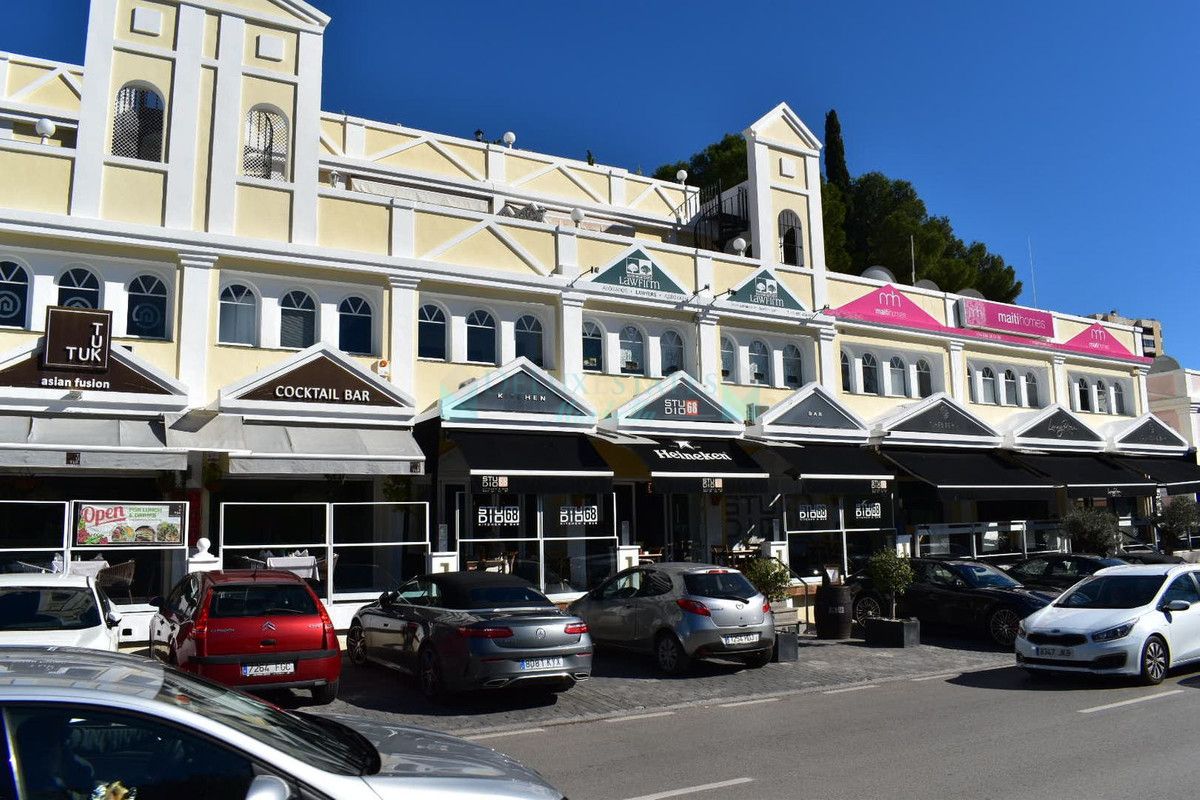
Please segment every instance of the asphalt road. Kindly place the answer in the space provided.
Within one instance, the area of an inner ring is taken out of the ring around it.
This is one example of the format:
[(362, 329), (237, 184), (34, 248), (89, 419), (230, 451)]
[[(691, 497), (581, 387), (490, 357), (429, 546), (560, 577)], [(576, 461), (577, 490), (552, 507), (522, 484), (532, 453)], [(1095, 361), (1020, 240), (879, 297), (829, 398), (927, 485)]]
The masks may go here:
[(573, 800), (658, 800), (676, 797), (722, 800), (770, 798), (954, 798), (958, 800), (1067, 800), (1074, 798), (1194, 798), (1200, 790), (1200, 768), (1195, 733), (1200, 727), (1200, 670), (1174, 675), (1158, 688), (1085, 679), (1032, 682), (1013, 667), (790, 694), (757, 701), (697, 706), (604, 720), (482, 735), (475, 738), (536, 768)]

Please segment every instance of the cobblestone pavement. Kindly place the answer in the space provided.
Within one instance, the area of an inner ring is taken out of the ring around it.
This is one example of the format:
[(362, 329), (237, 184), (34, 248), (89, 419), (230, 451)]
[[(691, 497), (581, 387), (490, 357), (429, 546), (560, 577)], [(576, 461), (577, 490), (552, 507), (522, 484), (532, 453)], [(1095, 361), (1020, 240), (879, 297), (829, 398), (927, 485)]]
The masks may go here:
[(649, 658), (602, 650), (596, 656), (593, 678), (558, 696), (513, 691), (468, 695), (441, 706), (430, 705), (417, 691), (413, 679), (379, 667), (358, 668), (346, 662), (338, 701), (326, 707), (306, 706), (306, 692), (270, 700), (306, 710), (380, 719), (428, 727), (458, 734), (473, 734), (570, 723), (679, 707), (742, 700), (912, 678), (927, 675), (949, 675), (1013, 664), (1012, 652), (1002, 652), (978, 641), (935, 638), (916, 648), (898, 649), (867, 648), (861, 641), (827, 642), (803, 635), (797, 663), (773, 663), (757, 670), (730, 663), (698, 662), (690, 675), (668, 678), (657, 673)]

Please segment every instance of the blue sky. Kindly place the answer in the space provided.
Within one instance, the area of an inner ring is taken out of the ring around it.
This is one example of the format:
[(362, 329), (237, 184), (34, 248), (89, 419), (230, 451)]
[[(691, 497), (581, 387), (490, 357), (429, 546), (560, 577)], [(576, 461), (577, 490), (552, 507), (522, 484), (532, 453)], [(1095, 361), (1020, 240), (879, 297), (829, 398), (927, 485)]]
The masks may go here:
[[(334, 18), (327, 31), (323, 108), (469, 137), (480, 127), (492, 138), (513, 129), (521, 147), (581, 158), (591, 148), (599, 161), (649, 172), (660, 163), (683, 158), (729, 131), (738, 131), (785, 99), (821, 138), (825, 111), (834, 106), (840, 113), (851, 173), (876, 170), (914, 182), (932, 213), (949, 215), (960, 237), (984, 241), (1016, 267), (1026, 289), (1019, 302), (1034, 305), (1026, 241), (1032, 240), (1037, 272), (1037, 306), (1081, 314), (1116, 309), (1128, 316), (1158, 316), (1165, 324), (1166, 349), (1184, 364), (1200, 368), (1200, 342), (1191, 313), (1200, 292), (1198, 265), (1200, 91), (1195, 62), (1200, 3), (1163, 3), (1137, 13), (1116, 2), (1017, 0), (1008, 3), (920, 2), (660, 2), (528, 0), (506, 3), (320, 0), (315, 4)], [(87, 9), (84, 0), (46, 0), (4, 10), (0, 49), (81, 62)]]

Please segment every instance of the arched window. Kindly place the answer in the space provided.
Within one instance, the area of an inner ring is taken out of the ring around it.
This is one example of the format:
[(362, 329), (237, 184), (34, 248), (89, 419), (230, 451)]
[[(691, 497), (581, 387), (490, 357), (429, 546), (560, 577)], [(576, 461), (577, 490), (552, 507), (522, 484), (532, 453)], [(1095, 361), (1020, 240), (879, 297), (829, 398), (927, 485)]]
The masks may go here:
[(89, 270), (82, 268), (74, 268), (67, 271), (59, 280), (58, 299), (58, 305), (76, 308), (96, 309), (100, 307), (100, 292), (99, 283), (95, 275)]
[(1083, 378), (1079, 378), (1076, 385), (1077, 410), (1085, 412), (1092, 411), (1089, 386), (1087, 380)]
[(890, 359), (889, 367), (891, 386), (891, 394), (898, 396), (908, 396), (908, 385), (907, 366), (902, 358), (895, 356)]
[(933, 394), (932, 381), (932, 373), (930, 365), (928, 361), (922, 359), (917, 361), (916, 368), (918, 389), (918, 393), (921, 398), (929, 397)]
[(1025, 375), (1026, 395), (1027, 402), (1029, 407), (1036, 408), (1040, 407), (1037, 378), (1034, 373), (1030, 372)]
[(660, 354), (661, 372), (662, 376), (668, 376), (676, 372), (684, 370), (684, 346), (682, 338), (676, 331), (668, 330), (663, 333), (660, 338)]
[(778, 217), (780, 259), (783, 264), (795, 266), (804, 266), (803, 236), (801, 221), (798, 215), (790, 210), (784, 210)]
[(619, 340), (621, 357), (621, 374), (641, 375), (645, 374), (644, 341), (641, 332), (633, 326), (626, 326), (621, 329)]
[(974, 377), (974, 373), (972, 368), (968, 365), (966, 373), (966, 378), (968, 389), (968, 393), (969, 401), (973, 403), (978, 402), (977, 393)]
[(852, 362), (847, 353), (843, 350), (841, 353), (841, 379), (842, 391), (848, 393), (852, 392), (852, 382), (851, 378), (852, 374), (851, 369)]
[(223, 343), (253, 345), (257, 344), (257, 298), (249, 288), (240, 284), (231, 284), (221, 292), (219, 306), (219, 341)]
[(497, 359), (496, 352), (496, 328), (494, 320), (490, 314), (482, 310), (475, 310), (470, 313), (466, 320), (467, 336), (467, 360), (473, 362), (495, 364)]
[(984, 367), (981, 371), (981, 383), (982, 397), (981, 402), (987, 404), (997, 404), (998, 400), (998, 391), (996, 375), (990, 367)]
[(143, 275), (135, 278), (130, 284), (128, 290), (128, 306), (126, 330), (127, 335), (151, 338), (166, 338), (166, 311), (167, 291), (162, 281), (155, 276)]
[(295, 290), (287, 293), (280, 302), (280, 346), (284, 348), (302, 349), (313, 345), (316, 340), (316, 307), (313, 298), (305, 291)]
[(750, 383), (758, 385), (771, 385), (771, 352), (767, 345), (761, 341), (755, 339), (749, 346)]
[(594, 322), (588, 321), (583, 323), (582, 334), (583, 366), (584, 371), (602, 372), (604, 368), (604, 338), (602, 329)]
[(446, 319), (443, 311), (437, 305), (427, 304), (420, 307), (418, 319), (418, 358), (445, 360), (447, 355), (446, 332)]
[(1097, 380), (1096, 385), (1097, 397), (1096, 412), (1105, 414), (1109, 413), (1108, 393), (1106, 385), (1103, 380)]
[(782, 359), (783, 373), (783, 381), (786, 387), (794, 389), (799, 388), (803, 383), (803, 367), (801, 351), (797, 346), (790, 344), (785, 346)]
[(339, 305), (339, 348), (346, 353), (361, 355), (368, 355), (374, 352), (372, 345), (372, 310), (364, 298), (352, 296), (343, 300)]
[(164, 105), (161, 96), (152, 89), (134, 85), (126, 85), (118, 91), (115, 101), (113, 122), (112, 155), (122, 157), (158, 162), (162, 161), (164, 121)]
[(1113, 413), (1119, 415), (1126, 415), (1126, 410), (1123, 387), (1121, 383), (1115, 382), (1113, 386)]
[(515, 354), (518, 358), (524, 356), (537, 366), (543, 366), (543, 330), (542, 325), (538, 319), (531, 315), (522, 315), (515, 323)]
[(736, 367), (737, 361), (737, 349), (732, 339), (728, 337), (722, 337), (721, 342), (721, 374), (722, 380), (729, 382), (736, 382), (737, 378), (737, 371)]
[(254, 107), (247, 113), (243, 158), (243, 174), (263, 179), (283, 181), (287, 180), (288, 154), (288, 126), (286, 118), (278, 111), (265, 107)]
[(862, 357), (862, 393), (879, 395), (881, 387), (878, 363), (876, 357), (870, 353), (864, 353)]
[(1010, 369), (1004, 371), (1003, 378), (1003, 390), (1004, 394), (1002, 404), (1007, 405), (1020, 405), (1020, 401), (1017, 378), (1014, 372)]
[(26, 326), (26, 311), (28, 303), (29, 280), (28, 275), (24, 268), (14, 262), (4, 261), (0, 263), (0, 325), (22, 327)]

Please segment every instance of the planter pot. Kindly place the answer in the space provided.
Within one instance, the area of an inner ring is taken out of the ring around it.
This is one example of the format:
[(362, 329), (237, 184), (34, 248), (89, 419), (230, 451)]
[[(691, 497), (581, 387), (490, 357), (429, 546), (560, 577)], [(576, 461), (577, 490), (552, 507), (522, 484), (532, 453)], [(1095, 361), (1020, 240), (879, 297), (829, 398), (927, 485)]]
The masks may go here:
[(775, 645), (772, 660), (777, 663), (790, 662), (794, 662), (798, 661), (798, 637), (797, 633), (789, 631), (782, 631), (776, 630)]
[(865, 621), (865, 641), (868, 646), (879, 647), (908, 647), (920, 645), (920, 628), (918, 619), (892, 619), (870, 618)]

